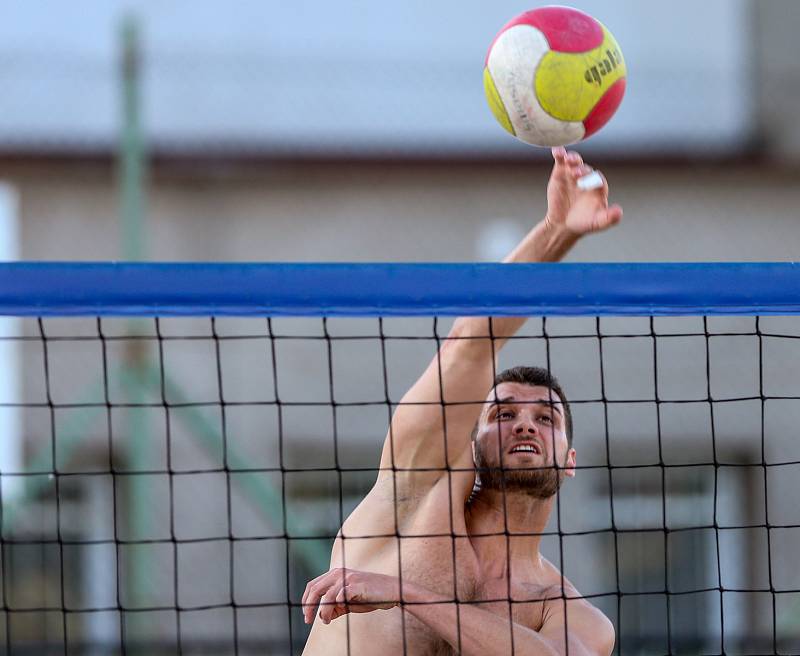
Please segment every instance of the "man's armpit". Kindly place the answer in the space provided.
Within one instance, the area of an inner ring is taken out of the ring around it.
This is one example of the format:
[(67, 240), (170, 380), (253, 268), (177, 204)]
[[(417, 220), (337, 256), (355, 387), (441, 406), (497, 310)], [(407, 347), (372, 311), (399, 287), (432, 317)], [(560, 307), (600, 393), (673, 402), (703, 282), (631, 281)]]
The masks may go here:
[(413, 480), (418, 475), (405, 472), (383, 472), (368, 496), (372, 499), (383, 512), (397, 521), (397, 529), (402, 533), (429, 505), (429, 498), (438, 484), (437, 480), (431, 478), (431, 474), (427, 473), (423, 480)]
[(410, 479), (415, 474), (393, 472), (383, 473), (381, 478), (376, 485), (374, 490), (376, 495), (380, 500), (392, 503), (398, 506), (417, 505), (423, 500), (430, 486), (424, 488), (419, 485), (414, 485)]

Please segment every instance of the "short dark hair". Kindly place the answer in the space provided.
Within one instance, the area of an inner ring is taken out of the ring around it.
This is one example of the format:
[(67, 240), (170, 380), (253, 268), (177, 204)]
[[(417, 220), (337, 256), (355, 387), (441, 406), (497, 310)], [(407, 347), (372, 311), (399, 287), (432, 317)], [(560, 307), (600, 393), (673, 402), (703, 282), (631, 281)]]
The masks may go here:
[(568, 445), (572, 447), (573, 437), (573, 423), (570, 405), (558, 380), (546, 369), (540, 367), (524, 366), (517, 366), (502, 371), (495, 376), (493, 387), (495, 388), (500, 384), (505, 382), (518, 383), (533, 386), (547, 387), (557, 394), (562, 404), (564, 411), (565, 429)]

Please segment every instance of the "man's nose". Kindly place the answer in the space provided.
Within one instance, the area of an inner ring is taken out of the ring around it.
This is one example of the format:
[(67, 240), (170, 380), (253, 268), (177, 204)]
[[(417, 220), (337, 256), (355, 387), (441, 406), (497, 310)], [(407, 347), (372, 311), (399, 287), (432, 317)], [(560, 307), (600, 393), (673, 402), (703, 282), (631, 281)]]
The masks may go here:
[(536, 430), (535, 425), (531, 422), (526, 420), (522, 420), (517, 423), (514, 428), (514, 434), (517, 435), (529, 434), (534, 435), (536, 434)]

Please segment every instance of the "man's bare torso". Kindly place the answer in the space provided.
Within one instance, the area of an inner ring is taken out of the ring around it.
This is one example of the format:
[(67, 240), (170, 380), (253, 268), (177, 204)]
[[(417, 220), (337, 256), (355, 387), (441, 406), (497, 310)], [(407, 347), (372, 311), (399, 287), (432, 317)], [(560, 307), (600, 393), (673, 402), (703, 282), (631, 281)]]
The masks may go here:
[[(345, 523), (334, 547), (331, 567), (345, 567), (398, 576), (464, 603), (472, 603), (501, 617), (510, 617), (514, 622), (535, 630), (540, 629), (547, 614), (564, 608), (560, 601), (543, 599), (561, 596), (561, 577), (557, 569), (545, 561), (535, 580), (511, 574), (510, 584), (506, 571), (496, 571), (495, 564), (480, 562), (474, 541), (498, 537), (477, 537), (468, 535), (466, 516), (468, 508), (464, 506), (449, 519), (450, 496), (445, 478), (420, 501), (420, 508), (398, 527), (400, 536), (395, 538), (393, 499), (387, 485), (383, 495), (371, 493)], [(397, 607), (387, 611), (348, 615), (328, 625), (316, 621), (304, 652), (306, 656), (347, 654), (392, 656), (404, 654), (434, 656), (457, 653), (453, 648), (422, 623)], [(367, 537), (375, 534), (393, 537)]]

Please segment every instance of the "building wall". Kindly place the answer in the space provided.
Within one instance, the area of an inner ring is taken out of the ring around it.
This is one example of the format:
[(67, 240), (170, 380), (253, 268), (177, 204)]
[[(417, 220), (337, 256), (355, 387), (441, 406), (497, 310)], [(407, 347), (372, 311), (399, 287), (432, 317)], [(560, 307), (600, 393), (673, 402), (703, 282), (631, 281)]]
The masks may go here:
[(793, 118), (800, 103), (800, 70), (797, 64), (797, 50), (793, 28), (800, 22), (800, 5), (792, 0), (777, 0), (770, 2), (754, 2), (753, 23), (753, 35), (756, 45), (757, 58), (756, 75), (761, 131), (765, 148), (776, 158), (786, 161), (797, 162), (800, 158), (800, 127)]
[[(485, 164), (336, 164), (239, 165), (201, 174), (173, 171), (158, 176), (150, 189), (146, 236), (150, 260), (264, 261), (463, 261), (488, 258), (489, 252), (522, 235), (545, 211), (544, 193), (549, 170), (538, 165)], [(621, 229), (580, 242), (568, 259), (576, 261), (789, 261), (797, 258), (797, 211), (800, 201), (796, 170), (759, 164), (720, 166), (676, 165), (665, 168), (613, 164), (603, 167), (611, 184), (612, 200), (623, 204), (627, 216)], [(24, 259), (71, 259), (104, 260), (120, 258), (116, 195), (110, 170), (69, 164), (36, 170), (7, 169), (7, 177), (19, 185), (22, 197), (22, 244)], [(504, 239), (492, 238), (493, 225)]]
[[(546, 350), (540, 321), (529, 322), (525, 339), (510, 345), (500, 364), (550, 362), (575, 404), (580, 464), (592, 466), (565, 488), (561, 517), (549, 527), (573, 532), (611, 526), (607, 464), (653, 464), (642, 480), (627, 480), (625, 471), (614, 471), (618, 522), (630, 528), (661, 527), (661, 463), (707, 463), (690, 497), (676, 493), (668, 508), (666, 522), (743, 525), (770, 522), (797, 525), (794, 467), (753, 468), (753, 481), (742, 483), (733, 469), (723, 468), (714, 511), (714, 461), (760, 464), (762, 429), (767, 462), (792, 462), (800, 459), (795, 432), (800, 411), (791, 400), (766, 402), (763, 430), (760, 395), (797, 396), (795, 338), (777, 337), (763, 340), (764, 386), (753, 319), (688, 319), (657, 321), (658, 332), (694, 335), (659, 339), (656, 355), (647, 320), (603, 320), (603, 334), (636, 333), (638, 338), (604, 339), (605, 393), (602, 388), (596, 326), (591, 318), (549, 322), (550, 350)], [(547, 169), (537, 165), (330, 162), (156, 168), (150, 189), (147, 234), (150, 259), (186, 261), (467, 261), (497, 258), (544, 212)], [(796, 260), (800, 193), (791, 170), (753, 165), (661, 167), (612, 164), (604, 168), (627, 215), (621, 228), (583, 241), (568, 258), (572, 261)], [(281, 400), (319, 404), (285, 409), (283, 420), (284, 460), (279, 463), (276, 409), (228, 409), (227, 426), (230, 451), (254, 466), (298, 468), (345, 466), (375, 467), (390, 408), (383, 393), (380, 342), (376, 339), (332, 342), (335, 397), (339, 402), (371, 401), (372, 406), (331, 411), (326, 344), (319, 320), (274, 321), (275, 333), (317, 335), (312, 341), (276, 340)], [(170, 465), (178, 471), (217, 470), (207, 474), (175, 477), (172, 493), (166, 474), (146, 479), (147, 520), (122, 535), (161, 539), (218, 536), (280, 534), (282, 511), (232, 481), (233, 518), (226, 509), (227, 482), (220, 445), (203, 447), (193, 422), (155, 407), (144, 420), (147, 432), (134, 434), (117, 413), (112, 450), (121, 466), (166, 471), (166, 421), (170, 421)], [(25, 259), (109, 260), (120, 256), (113, 175), (100, 164), (9, 165), (6, 176), (20, 187), (22, 202), (22, 252)], [(265, 477), (277, 488), (287, 485), (286, 512), (313, 534), (333, 532), (370, 483), (370, 476), (298, 473)], [(220, 335), (251, 334), (253, 340), (223, 342), (221, 363), (226, 401), (238, 402), (274, 399), (268, 334), (262, 321), (219, 322)], [(218, 402), (216, 360), (208, 321), (174, 320), (161, 324), (164, 335), (206, 335), (206, 341), (164, 341), (165, 363), (186, 401)], [(99, 341), (50, 343), (51, 395), (58, 402), (104, 402), (102, 390), (93, 386), (103, 366)], [(235, 548), (237, 604), (284, 600), (286, 553), (277, 541), (243, 543)], [(178, 578), (182, 603), (202, 605), (228, 600), (228, 545), (225, 539), (200, 547), (180, 546)], [(588, 595), (648, 582), (634, 572), (614, 581), (610, 532), (565, 541), (563, 569)], [(722, 531), (721, 560), (725, 587), (764, 587), (764, 536)], [(435, 339), (387, 341), (388, 399), (396, 403), (433, 354)], [(77, 430), (82, 447), (61, 452), (60, 471), (106, 466), (109, 457), (107, 425), (101, 421)], [(142, 577), (152, 603), (170, 605), (173, 588), (172, 553), (168, 547), (150, 555)], [(753, 635), (771, 635), (769, 601), (735, 598), (726, 600), (728, 631), (747, 622)], [(46, 402), (41, 343), (25, 346), (25, 399)], [(47, 409), (26, 414), (29, 454), (50, 448), (53, 429)], [(798, 537), (789, 531), (774, 536), (769, 556), (791, 590), (790, 556)], [(253, 639), (285, 636), (285, 611), (274, 608), (252, 628)], [(383, 326), (387, 336), (433, 335), (433, 322), (394, 320)], [(341, 320), (329, 324), (330, 335), (377, 335), (377, 321)], [(46, 321), (47, 334), (97, 334), (94, 322)], [(220, 612), (202, 621), (207, 633), (220, 637), (230, 630), (230, 616)], [(765, 318), (763, 332), (797, 335), (796, 322)], [(127, 349), (122, 342), (109, 342), (112, 372), (125, 366)], [(660, 606), (634, 616), (627, 600), (622, 610), (641, 631)], [(63, 446), (74, 416), (59, 410), (54, 421)], [(705, 364), (710, 359), (712, 397), (743, 400), (716, 404), (712, 425)], [(78, 512), (73, 529), (107, 532), (111, 518), (84, 525)], [(637, 558), (666, 548), (642, 538)], [(212, 427), (222, 424), (218, 406), (201, 411)], [(172, 617), (152, 622), (162, 637), (171, 635)], [(110, 385), (115, 402), (132, 399), (119, 382)], [(544, 552), (559, 562), (558, 540), (547, 538)], [(702, 548), (715, 566), (714, 535), (707, 535)], [(124, 335), (124, 323), (108, 321), (103, 333)], [(614, 618), (617, 600), (611, 596), (597, 601)], [(702, 613), (718, 618), (716, 596), (702, 606)], [(160, 405), (160, 389), (150, 386), (144, 400)], [(95, 635), (114, 634), (112, 625), (91, 628)], [(756, 564), (742, 574), (736, 564), (747, 558)], [(191, 568), (216, 572), (200, 582)], [(704, 331), (748, 334), (705, 338)], [(347, 487), (343, 506), (339, 506), (338, 485)], [(143, 348), (156, 360), (156, 341)], [(779, 602), (781, 623), (791, 610)], [(672, 541), (673, 556), (688, 548)], [(677, 478), (696, 470), (674, 469)]]

